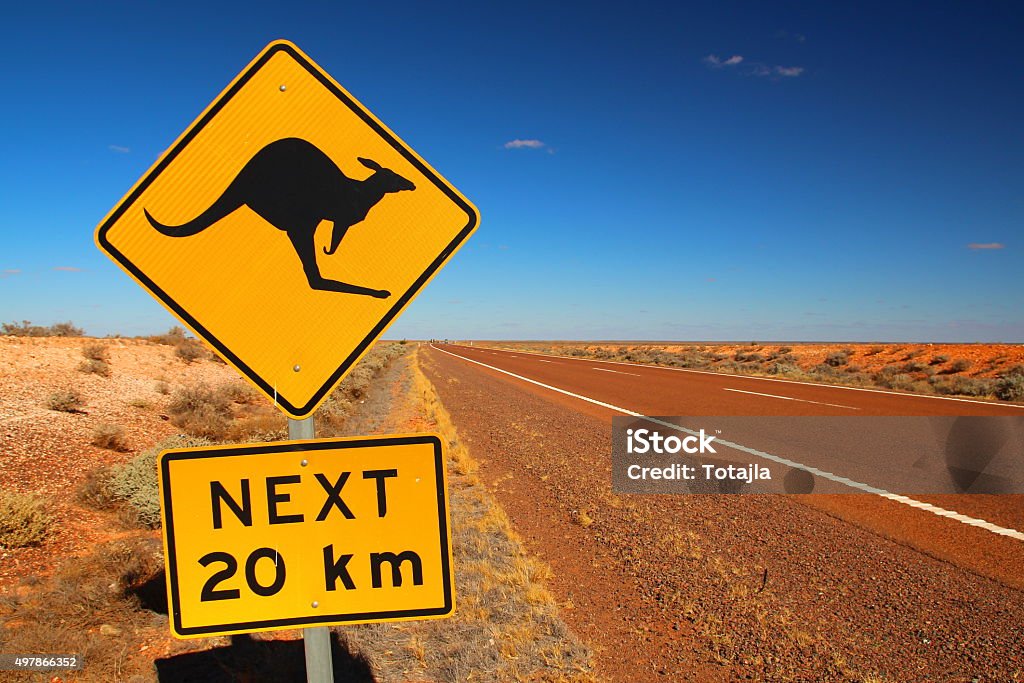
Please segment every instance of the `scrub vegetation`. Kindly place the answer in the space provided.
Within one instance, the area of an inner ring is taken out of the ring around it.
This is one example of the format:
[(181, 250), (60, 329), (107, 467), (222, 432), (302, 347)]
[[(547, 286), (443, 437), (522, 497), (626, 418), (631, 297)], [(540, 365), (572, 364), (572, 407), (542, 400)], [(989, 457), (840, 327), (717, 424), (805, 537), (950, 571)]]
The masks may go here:
[(30, 337), (81, 337), (84, 333), (82, 329), (75, 326), (69, 321), (46, 326), (33, 325), (30, 321), (25, 320), (20, 322), (0, 323), (0, 334), (9, 336)]
[[(122, 455), (126, 433), (137, 439), (135, 428), (98, 421), (78, 437), (100, 446), (101, 462), (79, 478), (73, 495), (54, 505), (44, 504), (42, 495), (0, 495), (0, 545), (8, 552), (33, 551), (46, 560), (16, 577), (0, 596), (0, 639), (6, 652), (81, 652), (87, 668), (71, 677), (77, 681), (182, 680), (201, 670), (221, 672), (226, 680), (300, 680), (304, 674), (300, 632), (290, 631), (179, 641), (169, 636), (158, 501), (157, 456), (161, 449), (286, 438), (285, 418), (246, 385), (235, 382), (214, 385), (182, 384), (173, 367), (187, 368), (166, 357), (168, 395), (152, 390), (145, 402), (121, 397), (120, 403), (135, 410), (128, 415), (162, 414), (183, 433), (163, 439), (136, 454)], [(456, 616), (442, 620), (333, 628), (335, 672), (339, 679), (362, 681), (521, 681), (592, 681), (589, 653), (560, 620), (558, 604), (543, 586), (550, 569), (527, 555), (504, 514), (475, 475), (476, 468), (429, 385), (415, 370), (409, 356), (415, 345), (383, 342), (373, 348), (316, 415), (318, 437), (366, 432), (367, 414), (385, 432), (433, 430), (447, 440), (457, 595)], [(57, 526), (80, 520), (97, 539), (81, 552), (47, 555)], [(35, 680), (39, 674), (12, 674), (11, 680)]]
[(36, 545), (44, 540), (51, 518), (40, 498), (36, 495), (11, 492), (0, 492), (0, 548), (15, 548)]
[[(1024, 401), (1024, 347), (1017, 345), (925, 345), (894, 344), (884, 345), (851, 344), (842, 346), (814, 343), (783, 345), (753, 342), (745, 345), (713, 344), (643, 343), (639, 344), (551, 342), (486, 342), (498, 348), (572, 357), (636, 363), (735, 374), (768, 376), (801, 381), (949, 396), (1012, 401)], [(944, 346), (951, 352), (934, 353)]]

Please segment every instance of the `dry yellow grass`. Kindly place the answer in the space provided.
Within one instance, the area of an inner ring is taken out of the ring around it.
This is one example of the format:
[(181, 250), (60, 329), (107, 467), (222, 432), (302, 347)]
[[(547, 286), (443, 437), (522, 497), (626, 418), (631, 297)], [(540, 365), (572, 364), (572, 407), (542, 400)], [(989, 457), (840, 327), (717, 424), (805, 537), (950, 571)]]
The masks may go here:
[(588, 682), (595, 680), (590, 654), (561, 621), (555, 599), (543, 583), (551, 575), (551, 568), (526, 554), (507, 517), (477, 476), (477, 463), (473, 460), (432, 386), (419, 369), (415, 356), (411, 363), (413, 376), (412, 391), (429, 429), (440, 435), (447, 449), (457, 607), (454, 616), (446, 620), (373, 625), (345, 628), (347, 642), (372, 663), (378, 681), (440, 680)]

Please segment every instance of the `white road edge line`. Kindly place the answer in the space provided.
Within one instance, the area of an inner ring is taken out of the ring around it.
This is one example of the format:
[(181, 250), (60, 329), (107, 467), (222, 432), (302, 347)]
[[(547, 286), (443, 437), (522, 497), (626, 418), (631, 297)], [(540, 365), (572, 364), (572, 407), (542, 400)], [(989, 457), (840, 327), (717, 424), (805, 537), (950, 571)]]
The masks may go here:
[[(981, 519), (975, 518), (865, 484), (775, 455), (721, 439), (716, 439), (721, 445), (790, 467), (803, 470), (820, 477), (864, 492), (871, 493), (887, 499), (958, 521), (964, 524), (984, 529), (996, 534), (1024, 541), (1024, 533), (1010, 528), (1002, 527)], [(578, 394), (550, 385), (438, 348), (431, 343), (431, 348), (462, 360), (479, 365), (526, 382), (602, 407), (631, 416), (644, 418), (650, 421), (688, 434), (699, 435), (699, 432), (620, 407)]]
[(634, 376), (641, 376), (639, 374), (613, 370), (604, 368), (600, 368), (594, 367), (593, 370), (602, 371), (617, 374), (627, 375)]
[[(538, 356), (547, 356), (566, 360), (592, 362), (612, 364), (643, 368), (711, 375), (734, 378), (810, 386), (893, 395), (914, 398), (951, 401), (1012, 408), (1024, 410), (1024, 405), (1019, 404), (920, 394), (893, 391), (860, 387), (854, 387), (802, 381), (700, 370), (618, 361), (601, 360), (524, 351), (520, 351), (516, 353)], [(466, 347), (470, 348), (488, 348), (486, 347)]]
[(723, 390), (733, 392), (773, 398), (785, 400), (795, 401), (853, 410), (860, 410), (860, 408), (837, 404), (827, 403), (805, 399), (756, 392), (727, 388), (723, 388)]

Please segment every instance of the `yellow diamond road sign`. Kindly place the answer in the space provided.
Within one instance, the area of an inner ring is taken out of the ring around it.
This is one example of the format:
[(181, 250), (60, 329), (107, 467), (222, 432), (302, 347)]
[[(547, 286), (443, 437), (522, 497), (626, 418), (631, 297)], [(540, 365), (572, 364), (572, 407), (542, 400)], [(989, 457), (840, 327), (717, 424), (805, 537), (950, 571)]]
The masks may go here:
[(175, 449), (161, 453), (159, 461), (161, 504), (171, 628), (175, 636), (184, 638), (335, 624), (449, 617), (455, 608), (446, 483), (441, 439), (423, 434)]
[(104, 252), (290, 416), (308, 416), (478, 226), (477, 209), (351, 95), (290, 42), (278, 41), (265, 48), (164, 154), (99, 225), (95, 240)]

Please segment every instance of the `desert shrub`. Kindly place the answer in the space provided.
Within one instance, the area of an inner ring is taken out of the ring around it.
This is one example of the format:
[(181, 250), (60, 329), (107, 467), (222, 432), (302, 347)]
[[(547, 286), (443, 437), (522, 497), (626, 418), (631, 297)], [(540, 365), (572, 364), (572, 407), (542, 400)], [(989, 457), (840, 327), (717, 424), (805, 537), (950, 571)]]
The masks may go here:
[(209, 407), (220, 413), (227, 414), (230, 400), (225, 394), (226, 392), (219, 390), (214, 390), (204, 384), (199, 384), (192, 386), (185, 386), (174, 393), (169, 402), (167, 407), (172, 416), (178, 416), (198, 412), (205, 407)]
[(89, 471), (76, 491), (76, 501), (96, 509), (103, 509), (109, 506), (115, 500), (110, 490), (111, 468), (104, 466)]
[(913, 360), (907, 362), (901, 367), (901, 371), (907, 373), (915, 373), (924, 371), (927, 366), (921, 362)]
[(802, 374), (801, 368), (796, 364), (785, 362), (776, 362), (768, 368), (768, 373), (774, 375), (794, 377)]
[(943, 354), (939, 354), (932, 357), (928, 364), (933, 365), (939, 365), (947, 363), (951, 358), (947, 355)]
[(706, 355), (699, 352), (689, 353), (683, 355), (679, 362), (680, 367), (687, 368), (705, 368), (710, 366), (710, 361), (706, 356)]
[(69, 322), (57, 323), (51, 326), (41, 326), (33, 325), (30, 321), (24, 320), (19, 323), (3, 323), (0, 327), (0, 333), (13, 336), (38, 337), (77, 337), (84, 336), (84, 331)]
[(746, 352), (738, 350), (734, 353), (733, 358), (735, 361), (743, 363), (749, 363), (762, 362), (765, 360), (762, 354), (754, 352)]
[(971, 361), (964, 359), (954, 359), (944, 371), (947, 374), (954, 374), (964, 372), (972, 366)]
[(872, 380), (876, 385), (883, 388), (908, 391), (914, 389), (916, 385), (915, 380), (910, 375), (900, 372), (895, 368), (889, 367), (873, 375)]
[(235, 383), (229, 383), (218, 386), (215, 392), (218, 397), (230, 402), (241, 404), (253, 404), (260, 402), (260, 396), (257, 391), (247, 384)]
[(109, 362), (110, 358), (109, 349), (105, 344), (89, 344), (82, 348), (82, 355), (85, 359), (105, 362)]
[(10, 492), (0, 492), (0, 546), (7, 548), (15, 548), (36, 545), (44, 540), (51, 519), (39, 497), (33, 495)]
[(186, 332), (181, 326), (174, 326), (165, 333), (160, 335), (154, 335), (146, 338), (152, 342), (172, 346), (176, 346), (182, 343), (186, 340)]
[(995, 388), (995, 394), (999, 399), (1009, 401), (1017, 401), (1024, 400), (1024, 368), (1021, 366), (1016, 366), (1010, 371), (1005, 373), (996, 381)]
[(157, 477), (157, 463), (153, 453), (146, 451), (126, 463), (115, 468), (111, 474), (109, 485), (110, 494), (113, 499), (127, 503), (131, 508), (137, 520), (141, 525), (152, 528), (158, 527), (160, 523), (159, 488)]
[(932, 386), (937, 393), (951, 395), (959, 395), (977, 397), (987, 396), (992, 394), (995, 389), (995, 383), (991, 380), (983, 378), (973, 378), (960, 376), (933, 382)]
[(848, 363), (849, 359), (849, 354), (845, 351), (839, 351), (837, 352), (829, 353), (826, 357), (824, 361), (825, 364), (831, 367), (839, 367)]
[(101, 448), (122, 452), (128, 450), (125, 435), (124, 428), (118, 425), (104, 423), (99, 425), (94, 429), (91, 441), (92, 444)]
[(723, 372), (739, 373), (743, 369), (740, 363), (739, 363), (734, 360), (726, 360), (721, 362), (716, 366), (716, 370)]
[(865, 353), (866, 356), (876, 355), (884, 351), (886, 347), (877, 345), (869, 348)]
[(159, 394), (166, 395), (170, 393), (170, 388), (169, 384), (165, 381), (156, 381), (155, 388)]
[(170, 414), (172, 423), (184, 429), (192, 435), (212, 439), (222, 439), (230, 426), (230, 400), (219, 391), (213, 390), (202, 384), (194, 386), (184, 387), (173, 394), (166, 408)]
[(678, 366), (681, 362), (681, 357), (675, 354), (662, 350), (649, 349), (645, 351), (646, 355), (644, 362), (651, 364), (671, 367)]
[(95, 374), (104, 377), (109, 377), (111, 373), (109, 364), (101, 360), (89, 359), (81, 362), (78, 366), (78, 371), (88, 374)]
[[(259, 443), (283, 440), (287, 438), (288, 430), (287, 418), (276, 410), (272, 412), (260, 413), (241, 419), (236, 419), (231, 425), (226, 435), (226, 441), (233, 443)], [(325, 419), (322, 419), (321, 408), (317, 413), (317, 431), (322, 435), (327, 434), (324, 430)]]
[(919, 349), (915, 349), (910, 351), (909, 351), (903, 356), (902, 361), (909, 361), (917, 357), (923, 353), (923, 351)]
[(778, 349), (777, 353), (780, 355), (790, 354), (791, 353), (793, 349), (787, 346), (783, 346)]
[(203, 357), (204, 352), (200, 345), (193, 340), (185, 340), (175, 346), (175, 355), (187, 363), (193, 362)]
[(114, 467), (111, 471), (107, 488), (110, 498), (116, 501), (122, 501), (130, 507), (139, 523), (144, 526), (154, 528), (160, 526), (159, 490), (157, 468), (157, 456), (163, 450), (173, 448), (185, 448), (209, 445), (213, 442), (203, 438), (197, 438), (179, 435), (164, 440), (125, 463)]
[(80, 394), (74, 390), (63, 390), (54, 393), (49, 396), (46, 404), (49, 409), (61, 412), (74, 413), (79, 413), (83, 412), (84, 402)]

